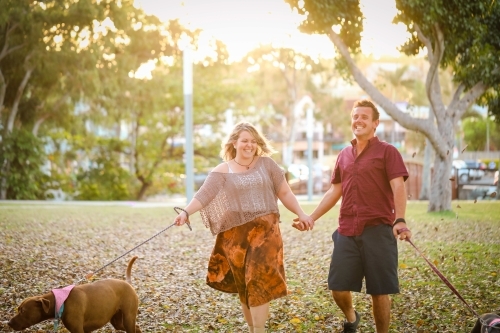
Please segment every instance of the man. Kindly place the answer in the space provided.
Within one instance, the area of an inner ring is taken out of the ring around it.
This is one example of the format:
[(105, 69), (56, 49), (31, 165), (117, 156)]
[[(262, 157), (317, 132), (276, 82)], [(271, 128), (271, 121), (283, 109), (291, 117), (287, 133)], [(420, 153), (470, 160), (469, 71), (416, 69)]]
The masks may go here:
[[(329, 288), (335, 301), (346, 317), (343, 332), (355, 332), (361, 318), (353, 306), (351, 291), (361, 292), (363, 278), (365, 279), (367, 293), (371, 295), (377, 333), (388, 333), (390, 322), (391, 294), (399, 293), (399, 285), (397, 272), (398, 258), (396, 238), (410, 239), (411, 233), (404, 220), (406, 207), (406, 192), (404, 182), (408, 176), (402, 157), (395, 147), (379, 140), (375, 133), (376, 129), (379, 124), (379, 113), (373, 102), (366, 100), (360, 100), (354, 104), (351, 114), (351, 126), (355, 139), (351, 140), (351, 145), (340, 152), (332, 175), (331, 186), (311, 215), (315, 221), (332, 209), (342, 196), (339, 218), (339, 226), (332, 236), (334, 244), (328, 279)], [(295, 223), (294, 227), (302, 231), (310, 229), (304, 223)]]

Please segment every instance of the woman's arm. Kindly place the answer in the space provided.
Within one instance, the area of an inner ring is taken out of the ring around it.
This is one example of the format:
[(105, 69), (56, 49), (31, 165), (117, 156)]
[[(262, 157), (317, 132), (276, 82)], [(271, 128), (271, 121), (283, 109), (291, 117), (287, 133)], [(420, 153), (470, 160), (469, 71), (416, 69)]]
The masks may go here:
[(313, 219), (306, 214), (304, 212), (300, 206), (296, 197), (291, 190), (289, 185), (285, 179), (281, 185), (277, 195), (280, 200), (287, 209), (298, 216), (299, 223), (303, 223), (305, 230), (312, 230), (314, 223)]
[(226, 163), (221, 163), (212, 170), (207, 177), (195, 196), (184, 209), (186, 212), (182, 211), (174, 220), (174, 222), (178, 227), (186, 222), (188, 218), (188, 214), (190, 216), (200, 210), (214, 198), (219, 191), (223, 184), (223, 177), (220, 175), (223, 173), (227, 173), (228, 168)]

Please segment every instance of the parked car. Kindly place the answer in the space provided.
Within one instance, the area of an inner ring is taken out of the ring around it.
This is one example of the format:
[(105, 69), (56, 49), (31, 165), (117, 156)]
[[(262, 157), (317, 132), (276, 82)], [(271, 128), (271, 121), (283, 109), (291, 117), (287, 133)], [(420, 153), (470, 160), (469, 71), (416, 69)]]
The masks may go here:
[(471, 180), (477, 180), (481, 179), (484, 175), (484, 171), (480, 169), (476, 169), (468, 166), (466, 162), (463, 160), (454, 160), (452, 163), (452, 168), (451, 172), (452, 176), (455, 176), (456, 174), (455, 170), (458, 170), (458, 175), (459, 181), (463, 183), (468, 182)]
[(486, 164), (478, 160), (464, 160), (464, 161), (470, 169), (471, 168), (476, 169), (480, 169), (484, 170), (488, 168), (487, 167)]

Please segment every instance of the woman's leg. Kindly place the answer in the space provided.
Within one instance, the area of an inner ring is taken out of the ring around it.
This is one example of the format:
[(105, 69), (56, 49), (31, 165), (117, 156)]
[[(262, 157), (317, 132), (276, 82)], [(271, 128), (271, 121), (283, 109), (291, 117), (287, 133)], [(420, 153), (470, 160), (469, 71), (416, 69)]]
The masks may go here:
[(252, 333), (254, 333), (252, 316), (249, 306), (248, 308), (246, 304), (241, 303), (241, 307), (243, 315), (246, 321), (249, 328), (249, 332)]
[(258, 333), (265, 332), (265, 325), (269, 315), (269, 303), (266, 303), (256, 307), (250, 307), (251, 316), (254, 329), (254, 333)]

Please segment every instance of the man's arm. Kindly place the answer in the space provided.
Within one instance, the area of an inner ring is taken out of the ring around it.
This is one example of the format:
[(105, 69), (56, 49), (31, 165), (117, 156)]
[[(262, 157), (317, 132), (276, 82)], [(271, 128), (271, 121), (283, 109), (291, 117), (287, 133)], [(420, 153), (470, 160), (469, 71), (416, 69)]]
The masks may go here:
[[(324, 195), (321, 201), (310, 216), (315, 222), (318, 219), (326, 213), (332, 208), (333, 208), (338, 201), (342, 195), (342, 183), (332, 184), (330, 188)], [(299, 230), (303, 231), (307, 229), (305, 225), (301, 223), (294, 223), (292, 226)]]
[[(407, 199), (405, 185), (403, 177), (398, 177), (391, 180), (390, 183), (394, 197), (395, 211), (395, 215), (396, 219), (403, 219), (404, 221), (406, 211)], [(393, 232), (395, 237), (398, 237), (398, 230), (405, 228), (408, 230), (401, 233), (399, 238), (403, 240), (407, 238), (410, 239), (411, 237), (411, 233), (408, 229), (406, 222), (399, 222), (393, 225)]]

